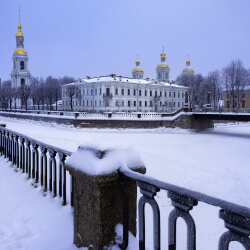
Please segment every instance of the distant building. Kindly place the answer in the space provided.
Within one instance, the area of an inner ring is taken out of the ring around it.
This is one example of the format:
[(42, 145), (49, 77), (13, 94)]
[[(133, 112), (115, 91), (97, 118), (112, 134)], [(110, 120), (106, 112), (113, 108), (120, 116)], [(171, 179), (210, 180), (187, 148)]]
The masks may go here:
[(233, 96), (230, 92), (224, 91), (223, 95), (224, 107), (224, 108), (231, 109), (236, 109), (241, 108), (250, 109), (250, 88), (247, 88), (247, 89), (236, 92), (236, 90)]
[(113, 75), (83, 79), (83, 78), (78, 79), (76, 82), (68, 84), (62, 86), (62, 108), (65, 110), (71, 110), (70, 98), (67, 94), (67, 88), (74, 86), (78, 88), (78, 94), (74, 97), (72, 102), (74, 111), (99, 112), (162, 112), (173, 111), (185, 106), (185, 94), (189, 88), (157, 80), (148, 80), (124, 77)]

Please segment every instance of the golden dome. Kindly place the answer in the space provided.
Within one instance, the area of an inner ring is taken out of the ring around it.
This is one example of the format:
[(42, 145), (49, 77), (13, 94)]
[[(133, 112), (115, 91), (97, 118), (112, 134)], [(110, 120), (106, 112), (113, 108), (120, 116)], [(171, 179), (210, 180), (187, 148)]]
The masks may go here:
[(166, 58), (166, 54), (164, 52), (160, 54), (162, 60), (163, 58), (165, 61)]
[(137, 59), (136, 64), (139, 64), (140, 66), (140, 61), (138, 60)]
[(161, 67), (165, 68), (169, 68), (169, 66), (165, 64), (159, 64), (158, 63), (157, 68), (163, 68)]
[(19, 31), (17, 32), (16, 36), (22, 36), (23, 38), (23, 34), (21, 30), (17, 30)]
[(138, 72), (139, 71), (140, 72), (144, 71), (140, 68), (136, 68), (132, 70), (134, 71), (133, 72), (137, 71)]
[(191, 68), (185, 68), (184, 67), (183, 72), (188, 71), (193, 71), (191, 72), (195, 71)]
[(18, 49), (17, 47), (13, 54), (15, 55), (16, 54), (26, 55), (27, 54), (25, 50), (22, 48), (18, 47)]

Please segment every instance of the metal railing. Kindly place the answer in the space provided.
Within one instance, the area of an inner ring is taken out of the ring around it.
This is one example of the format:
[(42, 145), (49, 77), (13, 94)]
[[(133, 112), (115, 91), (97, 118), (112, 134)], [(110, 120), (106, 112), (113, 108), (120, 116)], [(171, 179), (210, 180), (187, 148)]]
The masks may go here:
[[(0, 130), (0, 154), (10, 161), (20, 170), (27, 175), (28, 178), (33, 178), (35, 187), (40, 184), (44, 192), (48, 191), (55, 197), (59, 195), (62, 199), (62, 204), (66, 206), (68, 198), (72, 207), (74, 205), (72, 191), (73, 193), (73, 180), (64, 167), (66, 158), (73, 153), (47, 144), (46, 144), (8, 129), (1, 127)], [(70, 185), (66, 184), (70, 179)]]
[(157, 202), (154, 198), (160, 190), (166, 190), (171, 201), (173, 208), (169, 215), (168, 222), (168, 250), (176, 250), (176, 237), (177, 219), (181, 217), (186, 222), (187, 228), (187, 250), (196, 250), (196, 229), (195, 222), (189, 211), (193, 209), (194, 206), (197, 206), (199, 201), (220, 208), (219, 214), (219, 218), (224, 219), (225, 227), (229, 230), (221, 235), (218, 245), (219, 245), (218, 250), (227, 250), (231, 241), (237, 241), (248, 250), (250, 249), (250, 209), (246, 207), (238, 205), (213, 197), (177, 186), (163, 182), (135, 172), (122, 170), (120, 173), (120, 182), (123, 189), (123, 243), (119, 246), (125, 250), (128, 244), (129, 212), (129, 200), (128, 193), (126, 189), (126, 185), (130, 180), (134, 180), (139, 188), (142, 195), (138, 202), (139, 244), (139, 250), (145, 250), (145, 204), (147, 203), (152, 207), (153, 213), (153, 230), (154, 250), (162, 249), (161, 248), (160, 210)]

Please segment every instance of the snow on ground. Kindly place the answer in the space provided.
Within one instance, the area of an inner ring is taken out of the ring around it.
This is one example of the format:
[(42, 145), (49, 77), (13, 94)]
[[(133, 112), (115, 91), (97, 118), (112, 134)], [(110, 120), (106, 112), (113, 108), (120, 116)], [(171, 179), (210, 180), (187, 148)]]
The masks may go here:
[[(250, 157), (249, 151), (250, 123), (233, 123), (217, 124), (215, 129), (202, 132), (195, 132), (190, 130), (161, 128), (155, 129), (79, 129), (64, 125), (58, 125), (54, 123), (48, 123), (1, 118), (0, 123), (6, 123), (7, 128), (14, 130), (41, 141), (74, 152), (81, 143), (102, 144), (109, 146), (122, 145), (137, 149), (146, 165), (148, 175), (173, 184), (178, 185), (221, 198), (239, 204), (250, 207), (250, 201), (248, 197), (250, 186), (249, 182), (250, 172), (248, 168)], [(19, 238), (26, 238), (24, 245), (45, 243), (53, 240), (61, 234), (66, 246), (58, 249), (74, 249), (72, 243), (73, 229), (68, 227), (68, 219), (73, 215), (67, 211), (68, 207), (58, 208), (59, 204), (50, 198), (42, 199), (40, 191), (32, 188), (29, 182), (25, 181), (18, 172), (12, 183), (18, 183), (18, 186), (26, 186), (30, 191), (15, 190), (22, 193), (34, 193), (34, 197), (29, 197), (33, 205), (27, 209), (33, 213), (21, 215), (14, 224), (25, 224), (25, 215), (30, 222), (26, 225), (35, 226), (34, 230), (30, 229), (25, 236)], [(223, 221), (218, 218), (218, 208), (211, 207), (205, 204), (201, 203), (190, 212), (195, 218), (197, 229), (197, 249), (216, 249), (220, 235), (224, 232)], [(159, 203), (161, 212), (162, 240), (162, 249), (167, 249), (167, 216), (172, 207), (165, 191), (161, 191), (156, 198)], [(10, 209), (6, 206), (1, 214), (7, 214), (6, 223), (0, 222), (0, 245), (15, 239), (11, 232), (17, 229), (9, 227), (7, 218), (12, 217), (12, 213), (6, 212)], [(147, 219), (146, 224), (147, 245), (148, 249), (152, 249), (152, 221), (150, 208), (146, 206)], [(47, 223), (43, 222), (48, 227), (47, 236), (42, 223), (40, 228), (40, 220), (35, 218), (42, 212), (44, 204), (40, 207), (33, 207), (41, 203), (47, 203), (51, 209), (44, 218), (48, 219)], [(7, 196), (9, 189), (1, 186), (0, 193), (1, 200)], [(178, 232), (178, 237), (182, 237), (181, 233), (186, 230), (183, 221), (178, 220), (178, 224), (183, 226)], [(178, 249), (184, 249), (185, 237), (180, 239)], [(51, 221), (55, 221), (54, 229), (54, 233), (51, 233)], [(6, 245), (8, 249), (16, 249), (15, 245)], [(16, 204), (23, 204), (20, 199), (16, 198)], [(56, 216), (49, 217), (55, 208)], [(58, 225), (58, 231), (56, 225), (66, 220), (65, 225)], [(236, 243), (233, 249), (241, 249)], [(129, 249), (138, 249), (133, 244)], [(19, 247), (19, 249), (32, 249), (27, 247)], [(32, 222), (38, 220), (38, 225)], [(13, 206), (10, 210), (17, 210)], [(7, 177), (12, 178), (13, 173)], [(46, 249), (42, 247), (33, 249)], [(26, 230), (16, 230), (22, 232)], [(40, 230), (40, 234), (36, 232)], [(49, 244), (46, 246), (54, 246)], [(3, 185), (1, 180), (0, 185)]]

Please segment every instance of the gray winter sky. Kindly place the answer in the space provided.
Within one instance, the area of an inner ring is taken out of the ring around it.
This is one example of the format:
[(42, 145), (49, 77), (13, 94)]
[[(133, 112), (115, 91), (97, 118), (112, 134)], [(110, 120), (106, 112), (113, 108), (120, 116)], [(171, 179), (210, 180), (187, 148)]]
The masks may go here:
[(8, 80), (13, 66), (12, 56), (16, 46), (15, 41), (15, 35), (17, 31), (18, 19), (18, 8), (21, 7), (21, 20), (25, 49), (28, 53), (29, 59), (29, 68), (32, 76), (41, 77), (46, 77), (50, 75), (57, 77), (68, 75), (76, 78), (80, 77), (105, 75), (113, 73), (125, 76), (131, 76), (131, 72), (135, 65), (135, 61), (138, 53), (145, 77), (155, 78), (155, 69), (160, 60), (160, 54), (164, 45), (166, 56), (166, 62), (170, 67), (170, 79), (175, 79), (184, 68), (188, 53), (190, 55), (191, 65), (197, 73), (205, 75), (209, 72), (227, 66), (231, 60), (241, 59), (246, 67), (250, 69), (250, 0), (244, 0), (143, 0), (24, 0), (1, 0), (0, 7), (0, 23), (1, 45), (2, 51), (0, 55), (0, 77), (4, 80)]

